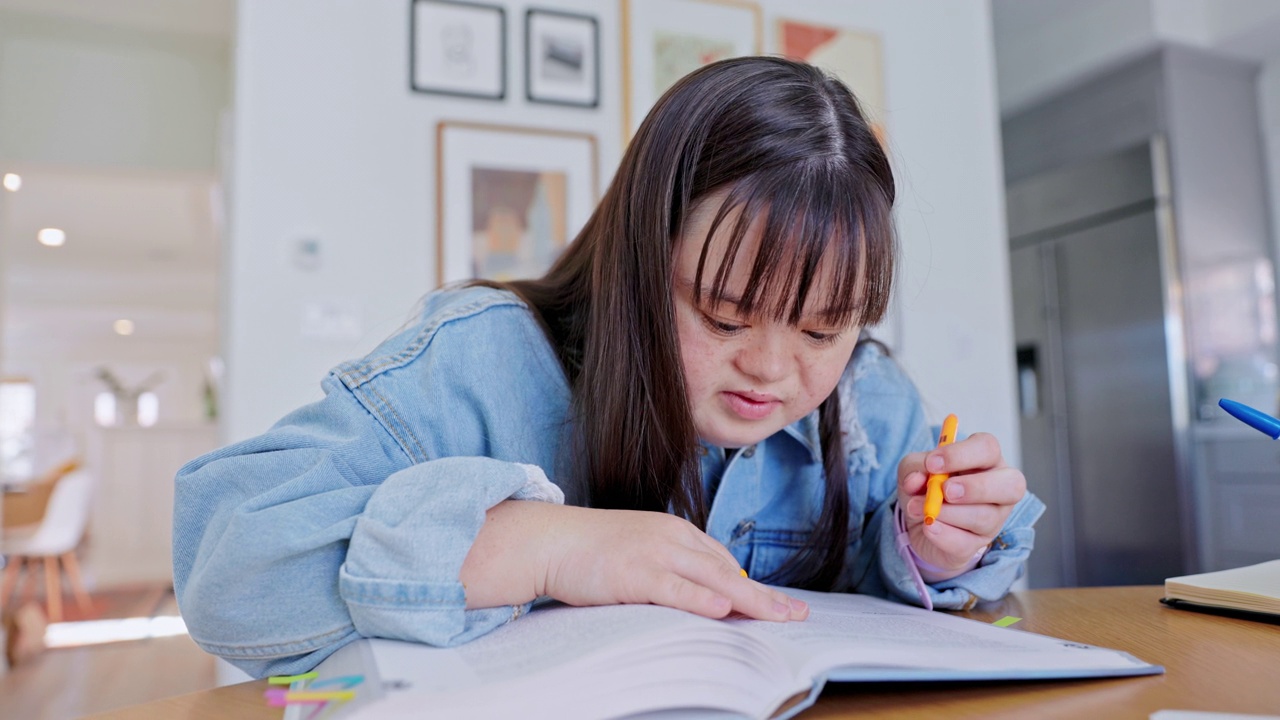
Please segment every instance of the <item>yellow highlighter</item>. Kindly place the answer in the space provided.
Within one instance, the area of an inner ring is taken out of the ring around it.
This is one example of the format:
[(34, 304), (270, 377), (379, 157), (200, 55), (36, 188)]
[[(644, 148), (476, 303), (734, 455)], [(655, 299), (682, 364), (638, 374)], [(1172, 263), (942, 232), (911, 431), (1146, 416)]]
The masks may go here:
[[(935, 522), (943, 504), (943, 487), (949, 476), (945, 473), (936, 473), (928, 475), (924, 508), (924, 523), (929, 526)], [(958, 421), (957, 416), (950, 413), (944, 420), (940, 434), (938, 448), (953, 443), (956, 437)]]

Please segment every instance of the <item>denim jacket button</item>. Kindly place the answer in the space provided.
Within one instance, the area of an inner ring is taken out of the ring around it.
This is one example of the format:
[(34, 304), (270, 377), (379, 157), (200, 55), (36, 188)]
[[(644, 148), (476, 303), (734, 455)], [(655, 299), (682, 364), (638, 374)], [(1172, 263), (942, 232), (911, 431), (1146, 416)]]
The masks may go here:
[(745, 448), (742, 452), (742, 456), (745, 458), (750, 458), (754, 456), (755, 450), (755, 446), (753, 445)]

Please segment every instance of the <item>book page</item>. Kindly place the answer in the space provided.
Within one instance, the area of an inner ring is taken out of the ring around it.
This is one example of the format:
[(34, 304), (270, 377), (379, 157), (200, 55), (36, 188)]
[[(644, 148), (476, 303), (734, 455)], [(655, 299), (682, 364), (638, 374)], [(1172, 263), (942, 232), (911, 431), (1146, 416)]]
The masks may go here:
[(1165, 581), (1166, 595), (1173, 597), (1211, 604), (1221, 604), (1264, 612), (1280, 612), (1280, 560), (1276, 560), (1234, 569), (1170, 578)]
[(1124, 671), (1152, 667), (1125, 654), (989, 624), (861, 595), (817, 593), (787, 590), (810, 604), (810, 619), (800, 623), (777, 624), (746, 620), (732, 622), (772, 640), (798, 671), (815, 677), (831, 673), (832, 679), (853, 679), (859, 676), (889, 678), (893, 675), (866, 671), (886, 668), (927, 671), (919, 673), (902, 673), (902, 677), (932, 677), (936, 679), (968, 677), (1017, 678), (1018, 672), (1050, 674), (1077, 671), (1108, 670)]
[(638, 605), (577, 608), (555, 604), (541, 608), (474, 641), (455, 648), (434, 648), (410, 643), (376, 640), (371, 645), (381, 684), (391, 688), (380, 702), (368, 708), (368, 717), (411, 717), (427, 706), (443, 717), (515, 717), (531, 706), (557, 717), (593, 718), (651, 711), (669, 707), (716, 707), (733, 713), (755, 715), (795, 691), (795, 680), (784, 663), (763, 640), (738, 632), (728, 624), (664, 607)]
[(661, 637), (669, 633), (678, 633), (713, 621), (670, 609), (654, 606), (612, 606), (580, 608), (549, 604), (476, 640), (454, 648), (431, 648), (414, 644), (382, 643), (375, 647), (376, 662), (386, 681), (389, 673), (423, 691), (442, 691), (504, 682), (544, 671), (548, 668), (580, 660), (585, 656), (616, 645), (626, 647), (631, 639)]

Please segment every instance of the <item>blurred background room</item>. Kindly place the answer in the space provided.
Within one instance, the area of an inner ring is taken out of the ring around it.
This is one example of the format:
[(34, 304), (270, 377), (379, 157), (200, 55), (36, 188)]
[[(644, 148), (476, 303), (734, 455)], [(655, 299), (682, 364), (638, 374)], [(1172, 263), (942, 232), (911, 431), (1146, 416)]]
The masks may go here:
[(710, 61), (742, 54), (787, 54), (826, 68), (850, 84), (877, 126), (898, 177), (899, 281), (889, 319), (875, 330), (918, 384), (933, 422), (954, 411), (966, 432), (991, 431), (1046, 505), (1024, 587), (1155, 584), (1172, 575), (1232, 567), (1280, 557), (1280, 535), (1268, 528), (1280, 509), (1280, 454), (1272, 440), (1226, 418), (1215, 403), (1227, 396), (1275, 415), (1280, 398), (1275, 257), (1280, 196), (1280, 2), (1266, 0), (489, 0), (0, 0), (0, 481), (3, 485), (0, 715), (29, 718), (73, 718), (246, 678), (199, 650), (185, 634), (171, 588), (172, 477), (183, 463), (212, 448), (258, 434), (291, 409), (320, 397), (320, 381), (334, 364), (362, 355), (404, 322), (423, 293), (455, 279), (539, 274), (585, 222), (649, 105), (678, 77)]

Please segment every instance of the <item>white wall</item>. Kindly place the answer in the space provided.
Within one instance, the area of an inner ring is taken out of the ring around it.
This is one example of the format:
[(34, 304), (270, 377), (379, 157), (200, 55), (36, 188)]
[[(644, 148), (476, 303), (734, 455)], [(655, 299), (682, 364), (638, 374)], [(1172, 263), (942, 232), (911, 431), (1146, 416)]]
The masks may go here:
[[(508, 2), (508, 98), (504, 103), (413, 93), (408, 90), (408, 2), (389, 0), (356, 4), (336, 1), (291, 0), (271, 3), (241, 3), (238, 12), (232, 162), (230, 245), (227, 255), (225, 341), (228, 376), (225, 433), (229, 441), (261, 432), (288, 410), (319, 397), (318, 382), (335, 363), (362, 355), (408, 318), (417, 299), (434, 285), (434, 124), (442, 119), (483, 121), (587, 131), (599, 136), (603, 184), (620, 156), (620, 108), (615, 83), (603, 82), (601, 110), (576, 110), (522, 102), (522, 62), (523, 12)], [(321, 303), (356, 317), (360, 330), (351, 338), (324, 339), (303, 338), (300, 329), (306, 304)], [(611, 49), (602, 56), (602, 77), (619, 77), (616, 10), (611, 2), (600, 16), (602, 42)], [(289, 262), (291, 248), (305, 236), (321, 241), (320, 268), (304, 272)], [(593, 12), (597, 2), (558, 2), (557, 7)]]
[(1014, 379), (1014, 356), (1002, 168), (990, 16), (987, 3), (886, 2), (877, 4), (883, 19), (874, 25), (885, 33), (889, 134), (900, 191), (897, 219), (904, 252), (903, 274), (899, 292), (902, 340), (897, 354), (919, 385), (931, 418), (937, 423), (950, 411), (959, 415), (961, 432), (987, 431), (999, 438), (1007, 460), (1016, 465), (1020, 455)]
[(228, 101), (227, 42), (211, 38), (140, 31), (0, 10), (0, 158), (12, 162), (90, 166), (118, 166), (173, 170), (213, 169), (217, 114)]
[[(559, 0), (553, 6), (598, 15), (602, 42), (602, 106), (594, 110), (556, 108), (523, 101), (523, 4), (508, 0), (508, 99), (500, 103), (410, 93), (407, 89), (407, 1), (385, 0), (357, 4), (332, 0), (283, 0), (272, 3), (240, 3), (237, 32), (232, 203), (225, 342), (228, 373), (226, 440), (258, 434), (291, 408), (319, 397), (318, 382), (334, 363), (362, 354), (406, 319), (419, 296), (434, 285), (434, 124), (441, 119), (478, 120), (592, 132), (600, 139), (602, 182), (609, 180), (621, 154), (619, 23), (617, 3)], [(899, 356), (919, 382), (934, 420), (956, 411), (964, 431), (989, 430), (1000, 438), (1009, 456), (1017, 457), (1010, 305), (989, 10), (985, 2), (764, 0), (767, 44), (777, 15), (875, 31), (883, 36), (890, 145), (900, 186), (898, 221), (904, 249)], [(305, 302), (333, 302), (359, 316), (359, 337), (326, 341), (303, 339), (298, 327)], [(322, 268), (307, 272), (289, 265), (289, 247), (308, 235), (322, 242)]]

